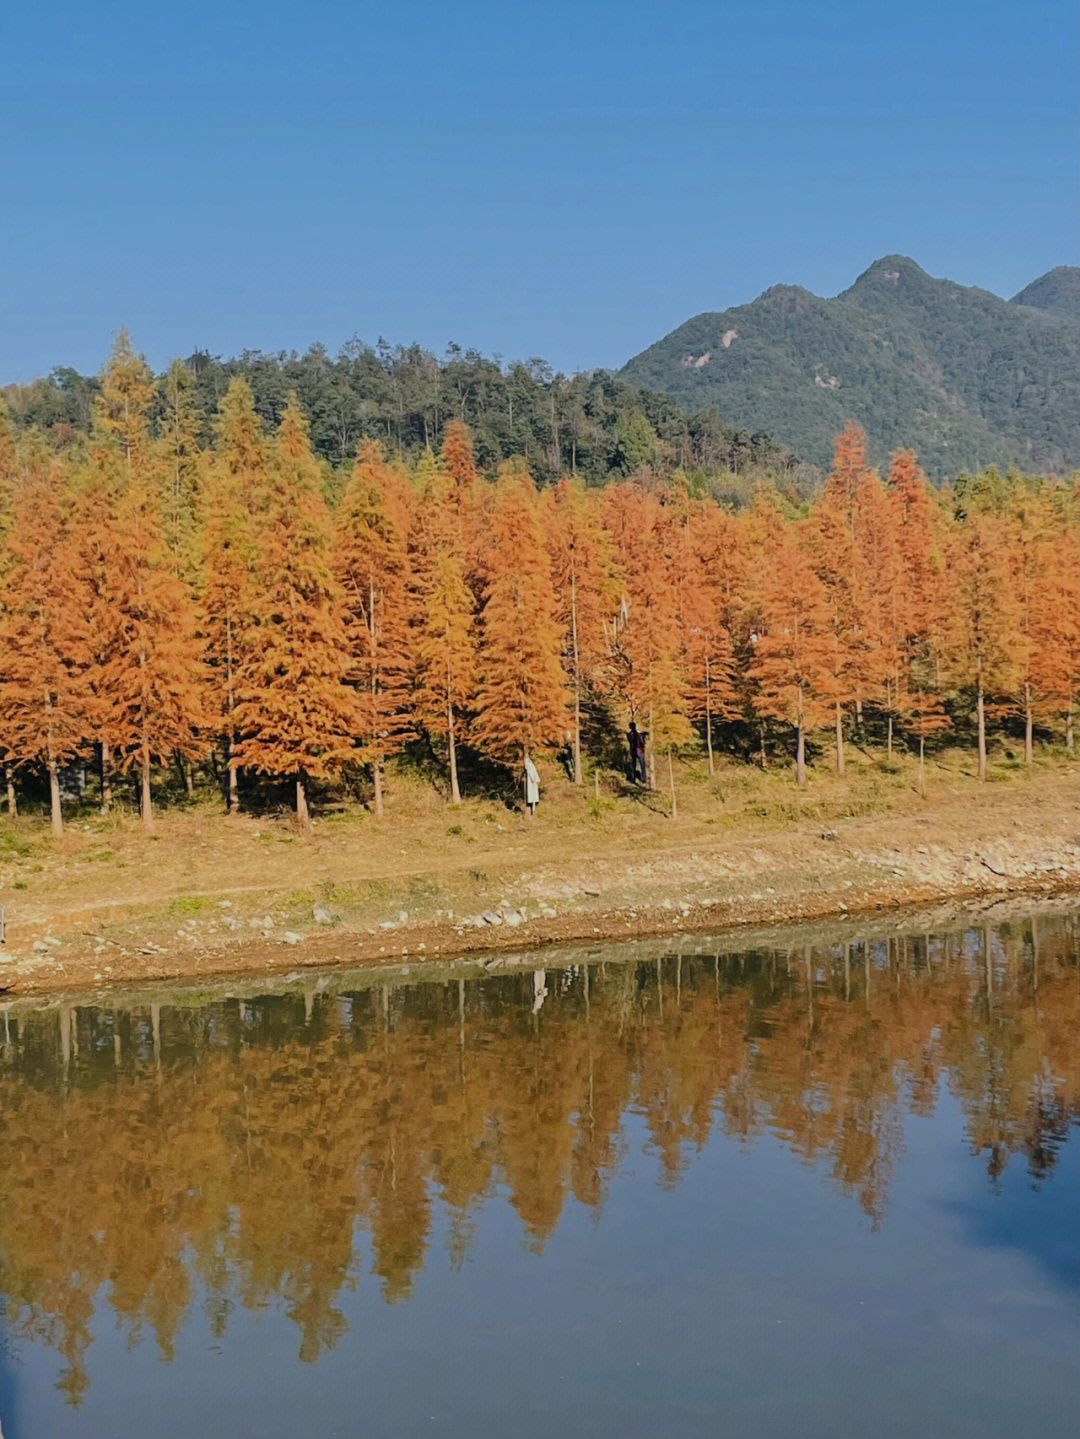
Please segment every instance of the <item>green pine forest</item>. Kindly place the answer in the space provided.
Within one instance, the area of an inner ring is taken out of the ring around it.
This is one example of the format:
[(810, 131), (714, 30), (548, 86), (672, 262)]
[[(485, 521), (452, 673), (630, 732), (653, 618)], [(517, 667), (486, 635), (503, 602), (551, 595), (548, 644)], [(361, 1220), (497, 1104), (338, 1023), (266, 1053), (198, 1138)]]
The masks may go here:
[[(302, 354), (248, 352), (226, 361), (201, 351), (174, 363), (159, 379), (150, 428), (159, 435), (179, 409), (199, 448), (212, 443), (214, 417), (232, 379), (241, 377), (250, 385), (258, 415), (270, 431), (277, 428), (293, 394), (308, 420), (311, 446), (324, 463), (331, 494), (364, 439), (377, 439), (389, 455), (410, 463), (442, 444), (448, 424), (455, 419), (468, 425), (479, 469), (492, 474), (504, 460), (521, 459), (540, 486), (570, 472), (590, 486), (648, 471), (664, 479), (680, 469), (692, 490), (735, 505), (746, 501), (756, 478), (767, 478), (795, 497), (811, 493), (821, 472), (763, 434), (730, 427), (710, 405), (690, 413), (669, 397), (631, 384), (603, 370), (566, 377), (537, 359), (507, 365), (451, 344), (441, 360), (416, 345), (392, 347), (380, 340), (375, 347), (352, 341), (334, 358), (317, 344)], [(77, 445), (90, 428), (101, 379), (61, 365), (44, 378), (0, 390), (16, 431), (41, 430), (58, 449)]]

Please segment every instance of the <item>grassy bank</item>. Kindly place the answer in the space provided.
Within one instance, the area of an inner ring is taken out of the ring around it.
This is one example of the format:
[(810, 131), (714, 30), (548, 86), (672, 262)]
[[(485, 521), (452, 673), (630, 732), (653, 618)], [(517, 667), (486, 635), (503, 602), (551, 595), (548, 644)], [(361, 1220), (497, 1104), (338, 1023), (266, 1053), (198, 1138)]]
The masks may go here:
[(1080, 883), (1080, 764), (1064, 755), (1043, 754), (1029, 770), (1007, 755), (993, 763), (988, 783), (977, 784), (968, 752), (945, 752), (931, 765), (927, 798), (920, 795), (915, 761), (854, 749), (842, 779), (822, 768), (799, 790), (788, 772), (720, 763), (712, 776), (701, 761), (677, 766), (678, 819), (671, 819), (668, 796), (631, 787), (617, 774), (602, 771), (598, 785), (576, 789), (554, 765), (542, 768), (543, 800), (533, 820), (507, 802), (470, 799), (451, 809), (422, 780), (396, 774), (380, 820), (358, 804), (322, 811), (306, 838), (286, 812), (223, 817), (212, 793), (163, 813), (152, 836), (144, 835), (133, 810), (74, 812), (63, 839), (53, 842), (40, 815), (0, 823), (0, 901), (6, 910), (7, 944), (0, 952), (0, 980), (11, 992), (324, 962), (424, 955), (690, 927), (766, 922), (1006, 889), (1061, 889)]

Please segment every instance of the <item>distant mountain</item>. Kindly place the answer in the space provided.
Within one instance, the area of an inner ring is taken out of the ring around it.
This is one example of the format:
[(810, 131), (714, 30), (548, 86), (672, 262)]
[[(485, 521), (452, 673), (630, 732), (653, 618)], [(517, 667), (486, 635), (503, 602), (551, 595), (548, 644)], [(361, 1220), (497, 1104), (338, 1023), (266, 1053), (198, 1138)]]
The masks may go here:
[(1014, 297), (1011, 303), (1039, 309), (1080, 325), (1080, 267), (1059, 266), (1032, 282)]
[(776, 285), (748, 305), (693, 318), (628, 362), (619, 376), (633, 384), (670, 394), (691, 411), (713, 406), (724, 423), (766, 433), (807, 460), (825, 466), (830, 461), (833, 437), (849, 417), (866, 429), (874, 462), (884, 464), (891, 449), (903, 445), (915, 447), (928, 474), (938, 478), (991, 464), (1061, 471), (1080, 466), (1080, 327), (1064, 314), (1075, 301), (1078, 270), (1053, 270), (1010, 302), (982, 290), (932, 278), (910, 259), (892, 255), (876, 262), (839, 296), (826, 300), (796, 286)]

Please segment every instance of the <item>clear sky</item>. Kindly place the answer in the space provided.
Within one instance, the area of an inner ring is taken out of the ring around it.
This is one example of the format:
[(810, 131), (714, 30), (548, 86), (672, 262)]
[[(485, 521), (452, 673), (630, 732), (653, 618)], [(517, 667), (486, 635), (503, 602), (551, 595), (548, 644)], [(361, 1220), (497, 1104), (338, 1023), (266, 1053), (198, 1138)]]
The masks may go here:
[(1010, 295), (1053, 265), (1078, 263), (1078, 26), (1075, 0), (645, 0), (457, 0), (371, 0), (162, 5), (39, 2), (8, 6), (0, 54), (0, 382), (30, 378), (60, 364), (97, 371), (122, 324), (158, 369), (175, 355), (340, 346), (352, 336), (442, 349), (451, 341), (511, 360), (540, 356), (564, 371), (617, 365), (694, 314), (746, 302), (777, 281), (835, 295), (881, 254), (906, 253), (931, 273)]

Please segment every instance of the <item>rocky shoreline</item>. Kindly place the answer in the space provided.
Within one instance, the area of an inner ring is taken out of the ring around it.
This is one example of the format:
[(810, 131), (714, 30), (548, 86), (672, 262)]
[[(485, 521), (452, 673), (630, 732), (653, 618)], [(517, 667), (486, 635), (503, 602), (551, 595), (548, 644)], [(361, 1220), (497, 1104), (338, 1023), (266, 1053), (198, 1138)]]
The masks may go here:
[(8, 944), (0, 953), (0, 987), (6, 999), (143, 982), (278, 973), (316, 966), (408, 964), (466, 956), (696, 931), (735, 931), (758, 926), (880, 913), (913, 906), (1080, 892), (1080, 849), (1073, 824), (1039, 823), (1039, 815), (1011, 820), (1012, 832), (971, 837), (960, 847), (891, 834), (887, 820), (859, 821), (826, 828), (804, 826), (653, 853), (579, 860), (569, 873), (554, 863), (496, 876), (475, 905), (409, 911), (388, 891), (380, 917), (342, 912), (329, 901), (317, 900), (301, 915), (263, 896), (252, 907), (237, 898), (208, 899), (188, 918), (154, 916), (88, 926), (85, 919)]

